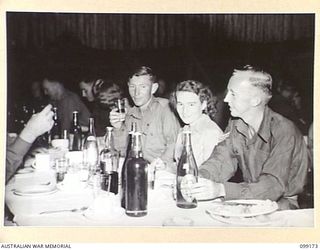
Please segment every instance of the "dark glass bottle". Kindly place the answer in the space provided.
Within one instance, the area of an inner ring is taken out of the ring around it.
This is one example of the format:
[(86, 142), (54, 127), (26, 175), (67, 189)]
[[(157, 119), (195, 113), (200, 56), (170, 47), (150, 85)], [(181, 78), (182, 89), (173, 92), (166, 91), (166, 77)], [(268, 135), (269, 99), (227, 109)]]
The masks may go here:
[(51, 138), (51, 140), (58, 139), (62, 138), (61, 137), (61, 129), (60, 122), (58, 120), (58, 112), (57, 107), (53, 107), (53, 114), (54, 112), (53, 119), (54, 123), (52, 128), (50, 132)]
[(84, 150), (85, 163), (88, 167), (91, 174), (93, 174), (99, 170), (99, 153), (97, 140), (94, 127), (94, 118), (89, 118), (89, 129), (88, 134), (85, 140), (84, 147), (83, 146)]
[[(183, 131), (183, 148), (182, 152), (177, 168), (176, 181), (177, 185), (176, 186), (177, 190), (176, 205), (181, 208), (193, 208), (197, 207), (197, 201), (191, 194), (190, 190), (187, 189), (192, 187), (189, 185), (196, 183), (198, 180), (198, 169), (193, 153), (191, 143), (191, 131), (187, 129)], [(182, 186), (184, 191), (181, 190)]]
[(130, 152), (129, 157), (127, 160), (125, 168), (126, 191), (125, 196), (126, 196), (125, 201), (126, 206), (125, 207), (126, 213), (128, 216), (137, 217), (145, 216), (147, 213), (148, 191), (148, 172), (147, 168), (148, 164), (146, 160), (143, 158), (141, 140), (141, 133), (135, 132), (133, 135), (133, 147)]
[(82, 133), (81, 128), (79, 124), (78, 117), (78, 111), (74, 111), (73, 114), (73, 118), (70, 130), (69, 139), (70, 152), (71, 151), (81, 151), (82, 147)]
[(121, 171), (121, 207), (125, 208), (126, 186), (125, 171), (126, 167), (126, 163), (128, 159), (130, 156), (130, 152), (133, 147), (133, 135), (137, 130), (137, 126), (136, 122), (132, 122), (131, 127), (131, 129), (129, 133), (127, 146), (125, 158)]
[(107, 131), (105, 137), (105, 148), (101, 151), (100, 156), (100, 168), (103, 174), (107, 178), (103, 179), (107, 181), (107, 183), (103, 183), (105, 187), (105, 188), (102, 189), (109, 190), (117, 195), (118, 192), (118, 182), (119, 184), (118, 178), (119, 154), (119, 152), (115, 149), (114, 144), (113, 133), (113, 127), (107, 127)]

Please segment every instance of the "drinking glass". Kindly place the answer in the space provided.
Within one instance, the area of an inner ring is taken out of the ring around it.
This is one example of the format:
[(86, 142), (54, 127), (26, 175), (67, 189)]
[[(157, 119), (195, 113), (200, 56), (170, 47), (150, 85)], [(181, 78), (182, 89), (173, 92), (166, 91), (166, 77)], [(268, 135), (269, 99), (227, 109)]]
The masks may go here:
[(123, 99), (117, 99), (115, 104), (117, 108), (119, 113), (125, 113), (125, 99), (121, 98)]
[(62, 182), (64, 179), (64, 177), (67, 172), (69, 165), (69, 160), (66, 158), (58, 158), (60, 159), (56, 159), (55, 163), (56, 175), (56, 179), (57, 183)]

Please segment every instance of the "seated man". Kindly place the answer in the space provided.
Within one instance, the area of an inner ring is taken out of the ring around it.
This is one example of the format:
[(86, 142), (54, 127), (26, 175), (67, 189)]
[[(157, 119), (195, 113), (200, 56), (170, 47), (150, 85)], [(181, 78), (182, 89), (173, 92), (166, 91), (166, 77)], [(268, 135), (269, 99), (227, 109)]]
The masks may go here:
[(88, 126), (89, 119), (90, 115), (89, 111), (78, 95), (66, 89), (63, 84), (61, 79), (57, 79), (60, 77), (50, 76), (46, 76), (43, 81), (43, 85), (44, 93), (49, 96), (51, 103), (58, 108), (58, 118), (60, 122), (62, 132), (64, 130), (70, 131), (69, 130), (71, 126), (72, 119), (72, 115), (73, 111), (79, 111), (79, 124), (84, 127)]
[[(221, 196), (227, 199), (269, 199), (278, 202), (280, 209), (291, 209), (298, 208), (297, 195), (302, 192), (305, 182), (308, 166), (309, 168), (308, 152), (299, 129), (289, 120), (271, 110), (267, 104), (271, 97), (272, 78), (268, 73), (254, 69), (247, 65), (243, 70), (235, 70), (228, 83), (228, 91), (224, 101), (228, 103), (232, 117), (225, 132), (231, 132), (228, 138), (216, 146), (209, 159), (203, 163), (199, 171), (200, 176), (211, 180), (201, 180), (193, 186), (192, 192), (197, 199), (211, 199)], [(238, 167), (242, 171), (243, 182), (235, 183), (227, 181), (236, 173)]]
[(41, 112), (36, 114), (31, 117), (24, 128), (16, 139), (12, 142), (8, 142), (6, 153), (6, 182), (12, 177), (22, 162), (23, 158), (30, 148), (32, 144), (36, 139), (39, 136), (50, 130), (53, 125), (53, 118), (52, 105), (47, 105)]
[(122, 155), (124, 154), (126, 148), (128, 132), (130, 131), (132, 122), (136, 122), (138, 131), (141, 131), (143, 135), (142, 139), (143, 153), (145, 159), (151, 163), (160, 159), (165, 162), (172, 161), (175, 143), (180, 126), (177, 119), (169, 106), (169, 101), (166, 99), (153, 96), (158, 87), (156, 77), (150, 68), (143, 66), (133, 73), (128, 81), (129, 93), (135, 106), (130, 108), (124, 113), (120, 113), (114, 108), (110, 113), (110, 122), (115, 129), (114, 132), (114, 137), (116, 148), (121, 151)]

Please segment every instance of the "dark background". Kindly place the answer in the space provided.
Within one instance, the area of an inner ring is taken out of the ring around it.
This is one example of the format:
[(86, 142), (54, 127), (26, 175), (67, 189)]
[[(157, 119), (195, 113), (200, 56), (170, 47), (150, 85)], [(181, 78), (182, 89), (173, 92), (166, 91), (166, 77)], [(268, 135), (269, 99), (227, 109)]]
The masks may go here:
[(272, 74), (275, 83), (284, 78), (298, 88), (303, 98), (306, 111), (312, 117), (313, 109), (314, 22), (315, 18), (314, 14), (213, 14), (209, 15), (177, 14), (133, 14), (33, 13), (7, 12), (7, 63), (8, 77), (7, 82), (8, 110), (16, 103), (29, 98), (29, 88), (32, 81), (41, 77), (42, 73), (52, 68), (62, 75), (68, 88), (77, 92), (79, 78), (86, 72), (114, 80), (125, 88), (128, 70), (138, 65), (149, 65), (167, 82), (170, 90), (179, 81), (190, 79), (199, 80), (211, 86), (216, 95), (225, 89), (229, 78), (234, 68), (249, 64), (259, 65), (266, 71)]

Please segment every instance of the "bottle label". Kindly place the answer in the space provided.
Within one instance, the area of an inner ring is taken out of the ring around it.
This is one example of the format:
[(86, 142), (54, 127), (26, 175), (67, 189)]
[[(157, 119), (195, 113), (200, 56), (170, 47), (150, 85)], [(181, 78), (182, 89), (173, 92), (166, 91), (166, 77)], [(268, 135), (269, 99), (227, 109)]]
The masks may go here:
[(192, 185), (196, 183), (196, 179), (194, 175), (188, 174), (184, 176), (181, 181), (181, 193), (184, 199), (188, 202), (193, 202), (194, 198), (192, 195), (191, 190), (192, 192)]
[(104, 172), (108, 172), (113, 170), (113, 168), (112, 159), (107, 157), (105, 157), (101, 160), (101, 164)]

